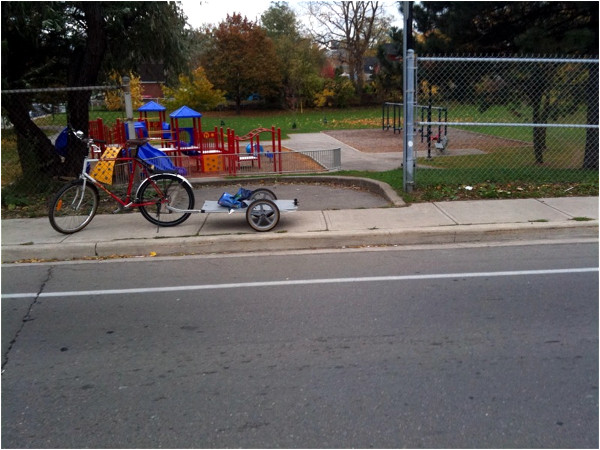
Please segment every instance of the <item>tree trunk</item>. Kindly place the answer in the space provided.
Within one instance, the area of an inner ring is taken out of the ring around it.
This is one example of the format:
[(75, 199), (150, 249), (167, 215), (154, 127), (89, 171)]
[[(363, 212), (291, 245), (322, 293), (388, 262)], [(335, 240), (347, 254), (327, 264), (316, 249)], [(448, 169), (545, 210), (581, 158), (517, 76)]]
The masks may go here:
[(357, 94), (360, 97), (364, 90), (364, 86), (365, 82), (364, 77), (364, 69), (363, 58), (357, 55), (351, 60), (353, 61), (351, 65), (355, 78), (354, 83)]
[(546, 144), (546, 127), (535, 127), (533, 130), (533, 136), (534, 152), (535, 160), (536, 164), (544, 164), (544, 153), (547, 149)]
[(52, 177), (59, 174), (62, 168), (60, 158), (56, 152), (52, 143), (46, 135), (31, 119), (29, 115), (30, 105), (30, 101), (21, 94), (10, 94), (3, 97), (3, 107), (7, 112), (8, 117), (14, 127), (17, 138), (17, 150), (22, 171), (23, 178), (30, 180), (39, 180)]
[[(543, 156), (546, 149), (546, 127), (533, 127), (533, 137), (534, 155), (536, 164), (543, 164), (544, 160)], [(533, 106), (533, 123), (543, 123), (543, 114), (541, 114), (541, 95), (535, 102)]]
[(236, 115), (241, 115), (241, 104), (242, 98), (240, 94), (238, 93), (235, 97), (235, 109)]
[[(532, 109), (532, 122), (535, 124), (545, 124), (548, 116), (548, 109), (543, 101), (550, 79), (552, 75), (552, 71), (546, 66), (542, 67), (540, 65), (540, 70), (538, 70), (534, 77), (530, 78), (527, 89), (528, 95)], [(546, 127), (533, 127), (533, 140), (535, 164), (544, 164), (544, 154), (547, 148), (546, 143), (546, 137), (547, 131)]]
[[(99, 71), (105, 54), (107, 37), (104, 27), (104, 18), (102, 2), (82, 2), (81, 7), (85, 12), (85, 19), (87, 31), (87, 39), (84, 47), (74, 50), (68, 72), (69, 87), (84, 87), (96, 84)], [(68, 105), (67, 116), (68, 123), (75, 129), (83, 131), (87, 136), (89, 127), (89, 104), (91, 96), (91, 91), (85, 90), (68, 91), (67, 101)], [(66, 174), (75, 176), (80, 172), (87, 149), (83, 143), (70, 135), (65, 164)]]
[[(586, 142), (583, 166), (584, 169), (599, 169), (599, 150), (600, 140), (599, 131), (596, 127), (596, 129), (587, 129), (586, 134)], [(598, 116), (596, 113), (596, 123), (597, 125)]]
[[(598, 101), (599, 95), (599, 74), (597, 65), (590, 65), (588, 72), (587, 95), (587, 125), (599, 125), (599, 119)], [(598, 128), (586, 128), (586, 137), (585, 150), (583, 164), (584, 169), (599, 169), (599, 132)]]
[[(67, 115), (67, 123), (76, 130), (83, 131), (84, 135), (88, 135), (89, 123), (89, 103), (91, 95), (90, 91), (85, 90), (83, 91), (72, 91), (68, 92), (67, 100), (68, 104)], [(65, 161), (65, 174), (71, 176), (76, 176), (80, 173), (84, 158), (87, 152), (87, 148), (84, 142), (69, 134), (68, 139), (67, 153)]]

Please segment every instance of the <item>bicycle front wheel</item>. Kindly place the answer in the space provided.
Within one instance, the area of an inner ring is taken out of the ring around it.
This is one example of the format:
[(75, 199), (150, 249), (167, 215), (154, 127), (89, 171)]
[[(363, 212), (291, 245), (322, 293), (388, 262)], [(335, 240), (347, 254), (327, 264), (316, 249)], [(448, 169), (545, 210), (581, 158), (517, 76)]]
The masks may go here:
[(85, 188), (83, 180), (77, 180), (64, 186), (54, 197), (49, 206), (49, 220), (52, 227), (57, 231), (64, 234), (71, 234), (80, 231), (89, 224), (95, 215), (99, 204), (99, 195), (96, 187), (89, 183), (85, 183)]
[(188, 219), (191, 213), (185, 213), (169, 210), (167, 206), (182, 210), (192, 210), (195, 202), (193, 191), (189, 184), (182, 178), (169, 174), (156, 174), (145, 180), (139, 188), (138, 199), (140, 203), (152, 202), (153, 204), (139, 207), (141, 213), (147, 220), (156, 225), (165, 227), (178, 225)]

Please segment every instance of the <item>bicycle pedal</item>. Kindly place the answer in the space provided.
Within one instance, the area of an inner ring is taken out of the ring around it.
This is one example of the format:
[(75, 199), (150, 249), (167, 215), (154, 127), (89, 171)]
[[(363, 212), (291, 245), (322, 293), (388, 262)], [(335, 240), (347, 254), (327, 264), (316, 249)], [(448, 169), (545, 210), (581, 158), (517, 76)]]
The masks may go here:
[(121, 212), (128, 211), (132, 210), (132, 205), (135, 203), (131, 202), (125, 205), (119, 205), (117, 209), (113, 211), (113, 214), (116, 214)]

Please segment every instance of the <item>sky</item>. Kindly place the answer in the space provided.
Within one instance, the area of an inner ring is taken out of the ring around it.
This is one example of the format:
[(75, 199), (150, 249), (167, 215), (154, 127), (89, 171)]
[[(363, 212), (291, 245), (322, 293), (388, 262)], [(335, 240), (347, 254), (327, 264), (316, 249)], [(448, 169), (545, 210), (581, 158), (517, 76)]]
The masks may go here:
[[(251, 21), (258, 21), (260, 17), (270, 6), (272, 0), (194, 0), (181, 0), (183, 10), (188, 18), (188, 23), (194, 28), (198, 28), (205, 24), (210, 24), (217, 25), (222, 21), (226, 19), (227, 14), (231, 15), (235, 12), (247, 17)], [(401, 25), (402, 18), (397, 9), (397, 1), (387, 1), (382, 3), (385, 4), (387, 13), (395, 19), (394, 25), (399, 26)], [(302, 15), (303, 11), (302, 1), (288, 1), (288, 6), (294, 10), (300, 19)]]

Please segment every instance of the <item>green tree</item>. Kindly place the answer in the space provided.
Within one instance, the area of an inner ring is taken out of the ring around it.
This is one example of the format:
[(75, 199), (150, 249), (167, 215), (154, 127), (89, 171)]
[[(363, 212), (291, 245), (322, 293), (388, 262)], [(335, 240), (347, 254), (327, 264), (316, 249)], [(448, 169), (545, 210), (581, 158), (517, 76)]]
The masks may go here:
[(204, 55), (208, 52), (212, 50), (212, 40), (213, 42), (212, 28), (208, 26), (203, 26), (203, 27), (189, 31), (189, 60), (190, 68), (194, 68), (201, 67)]
[(268, 38), (264, 29), (246, 18), (234, 13), (212, 31), (212, 38), (210, 49), (203, 54), (202, 65), (205, 69), (208, 77), (214, 84), (216, 88), (226, 91), (229, 97), (235, 101), (237, 114), (241, 114), (241, 101), (256, 92), (264, 97), (276, 96), (279, 90), (281, 79), (276, 52), (272, 40)]
[(261, 24), (266, 31), (268, 36), (273, 39), (282, 37), (283, 36), (288, 36), (293, 40), (300, 39), (299, 22), (294, 11), (289, 6), (287, 2), (272, 2), (270, 7), (261, 15)]
[(273, 41), (279, 62), (278, 66), (281, 73), (282, 87), (280, 96), (282, 105), (293, 108), (301, 107), (305, 104), (311, 103), (316, 92), (320, 89), (322, 82), (320, 75), (321, 70), (326, 60), (323, 49), (321, 49), (310, 40), (302, 35), (299, 30), (299, 23), (295, 14), (285, 2), (273, 2), (271, 6), (261, 17), (261, 22), (266, 31), (269, 38)]
[(431, 1), (414, 3), (413, 14), (416, 30), (424, 35), (424, 43), (422, 50), (428, 53), (445, 53), (450, 52), (488, 54), (515, 54), (524, 53), (547, 54), (597, 54), (598, 48), (594, 45), (598, 32), (594, 18), (598, 13), (598, 5), (591, 2), (558, 2), (547, 1), (525, 2), (500, 1), (488, 2)]
[[(95, 85), (115, 69), (122, 73), (136, 72), (140, 63), (151, 61), (163, 61), (167, 73), (181, 73), (185, 63), (185, 19), (176, 3), (168, 2), (25, 2), (11, 1), (2, 3), (2, 89), (58, 87), (79, 87)], [(74, 145), (70, 146), (66, 164), (62, 165), (55, 153), (51, 142), (42, 130), (28, 117), (34, 98), (3, 94), (2, 104), (16, 132), (18, 149), (24, 176), (33, 180), (63, 172), (73, 174), (80, 169), (83, 152)], [(69, 123), (79, 129), (88, 130), (88, 108), (91, 92), (86, 89), (67, 93), (67, 115)]]
[[(567, 2), (538, 1), (534, 2), (421, 2), (414, 5), (414, 17), (417, 30), (424, 35), (423, 50), (430, 53), (446, 53), (529, 54), (598, 55), (598, 2)], [(558, 110), (556, 102), (547, 101), (553, 96), (548, 90), (553, 85), (552, 80), (560, 76), (555, 67), (547, 66), (520, 75), (521, 86), (526, 87), (528, 83), (535, 84), (537, 88), (527, 91), (527, 101), (533, 112), (532, 122), (542, 123)], [(587, 122), (592, 125), (598, 125), (598, 65), (589, 65), (586, 90)], [(588, 168), (598, 168), (598, 128), (587, 130), (583, 167)], [(536, 161), (542, 163), (546, 144), (544, 127), (535, 127), (533, 136)], [(581, 91), (579, 85), (570, 90), (561, 92), (558, 101), (565, 102), (568, 95)]]
[(314, 104), (317, 108), (328, 107), (345, 108), (349, 106), (355, 98), (356, 94), (353, 84), (347, 77), (342, 76), (338, 73), (334, 78), (325, 80), (323, 89), (316, 94)]
[(402, 61), (403, 43), (403, 31), (393, 26), (389, 32), (389, 37), (391, 42), (380, 45), (377, 50), (377, 56), (380, 67), (379, 72), (375, 75), (374, 80), (377, 88), (380, 92), (381, 96), (386, 99), (401, 100), (401, 95), (403, 83), (403, 66)]
[(191, 76), (180, 75), (178, 87), (174, 89), (167, 87), (163, 88), (164, 95), (168, 99), (166, 105), (169, 109), (175, 109), (180, 106), (185, 104), (192, 108), (200, 111), (213, 109), (221, 103), (225, 103), (225, 96), (223, 91), (214, 88), (213, 84), (209, 81), (202, 67), (198, 67)]

